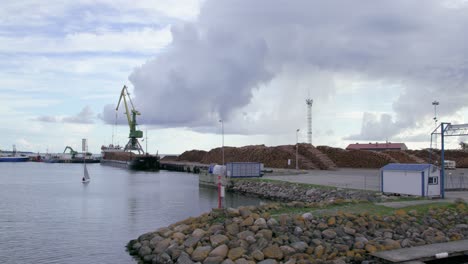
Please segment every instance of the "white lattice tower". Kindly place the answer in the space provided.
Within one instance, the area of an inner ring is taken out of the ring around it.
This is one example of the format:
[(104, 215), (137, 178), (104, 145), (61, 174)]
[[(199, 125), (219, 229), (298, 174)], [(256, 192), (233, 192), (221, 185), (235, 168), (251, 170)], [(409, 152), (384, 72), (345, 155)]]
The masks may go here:
[(306, 99), (306, 102), (308, 110), (307, 118), (308, 124), (308, 133), (307, 131), (308, 143), (311, 144), (312, 144), (312, 108), (313, 100), (311, 99)]

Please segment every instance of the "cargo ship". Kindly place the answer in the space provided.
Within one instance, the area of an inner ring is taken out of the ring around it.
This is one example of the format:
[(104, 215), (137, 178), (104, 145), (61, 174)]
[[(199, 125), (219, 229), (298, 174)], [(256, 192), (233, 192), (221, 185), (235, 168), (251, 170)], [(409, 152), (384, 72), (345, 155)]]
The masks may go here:
[(139, 170), (152, 171), (159, 170), (160, 166), (160, 159), (158, 155), (142, 154), (137, 154), (130, 151), (126, 151), (120, 146), (116, 146), (112, 145), (106, 146), (102, 146), (101, 149), (102, 158), (101, 159), (101, 164), (133, 170)]
[(136, 110), (129, 94), (127, 87), (124, 85), (121, 91), (116, 110), (117, 112), (122, 101), (125, 108), (125, 112), (130, 130), (128, 135), (129, 140), (124, 148), (118, 145), (101, 146), (102, 155), (101, 164), (106, 165), (110, 165), (118, 167), (127, 168), (133, 170), (159, 170), (160, 166), (160, 159), (158, 155), (151, 155), (144, 151), (139, 142), (138, 139), (143, 137), (143, 133), (141, 130), (137, 130), (137, 125), (136, 116), (141, 114)]
[(13, 146), (13, 151), (11, 152), (4, 152), (0, 151), (0, 162), (24, 162), (29, 161), (29, 157), (23, 154), (18, 153), (16, 150), (16, 146), (14, 144)]

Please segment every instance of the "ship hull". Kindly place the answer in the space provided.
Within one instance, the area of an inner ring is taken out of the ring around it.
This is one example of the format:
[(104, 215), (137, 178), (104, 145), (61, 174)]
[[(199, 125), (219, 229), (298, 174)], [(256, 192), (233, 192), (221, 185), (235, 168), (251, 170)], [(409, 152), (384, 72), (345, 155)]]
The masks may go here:
[(29, 158), (27, 157), (0, 157), (0, 162), (24, 162), (29, 161)]
[(132, 170), (143, 171), (156, 171), (160, 169), (160, 165), (159, 158), (158, 156), (153, 156), (150, 155), (146, 156), (136, 157), (128, 161), (105, 159), (101, 159), (101, 165), (103, 165), (121, 168)]

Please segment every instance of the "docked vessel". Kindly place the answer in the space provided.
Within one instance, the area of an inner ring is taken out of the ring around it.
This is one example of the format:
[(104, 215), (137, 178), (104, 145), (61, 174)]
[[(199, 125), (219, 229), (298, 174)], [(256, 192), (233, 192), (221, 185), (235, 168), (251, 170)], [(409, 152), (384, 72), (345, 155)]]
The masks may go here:
[(13, 151), (8, 153), (2, 152), (0, 152), (0, 162), (24, 162), (29, 161), (29, 156), (24, 155), (17, 153), (15, 144), (14, 146), (13, 144)]
[(101, 147), (102, 154), (101, 163), (102, 165), (106, 165), (134, 170), (151, 170), (149, 171), (159, 170), (160, 166), (160, 159), (158, 155), (142, 154), (136, 154), (130, 151), (125, 151), (122, 147), (110, 145)]
[[(101, 148), (102, 153), (101, 165), (108, 165), (135, 170), (159, 170), (160, 166), (160, 160), (159, 155), (151, 155), (144, 152), (137, 138), (143, 138), (143, 131), (135, 129), (137, 125), (136, 116), (141, 114), (136, 110), (130, 97), (126, 85), (122, 89), (116, 109), (118, 111), (121, 101), (123, 101), (125, 109), (125, 113), (127, 118), (130, 130), (128, 142), (123, 149), (120, 145), (113, 146), (115, 145), (103, 146)], [(128, 106), (127, 100), (129, 101), (131, 108), (130, 110)]]
[(17, 156), (0, 156), (0, 162), (24, 162), (29, 161), (29, 157)]

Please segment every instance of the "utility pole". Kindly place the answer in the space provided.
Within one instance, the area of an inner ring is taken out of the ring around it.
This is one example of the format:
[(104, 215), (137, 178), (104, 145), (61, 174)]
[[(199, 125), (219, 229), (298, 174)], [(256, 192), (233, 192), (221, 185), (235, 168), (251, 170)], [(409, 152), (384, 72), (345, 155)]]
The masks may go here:
[[(434, 117), (433, 119), (435, 123), (435, 128), (437, 128), (437, 107), (439, 104), (439, 102), (437, 101), (433, 101), (432, 104), (434, 107)], [(435, 139), (435, 149), (437, 149), (437, 136)]]
[(222, 165), (226, 164), (225, 163), (224, 156), (224, 123), (222, 119), (220, 119), (219, 122), (221, 122), (222, 128)]
[(301, 129), (297, 129), (296, 132), (296, 170), (300, 169), (299, 168), (298, 163), (298, 133), (300, 130)]

